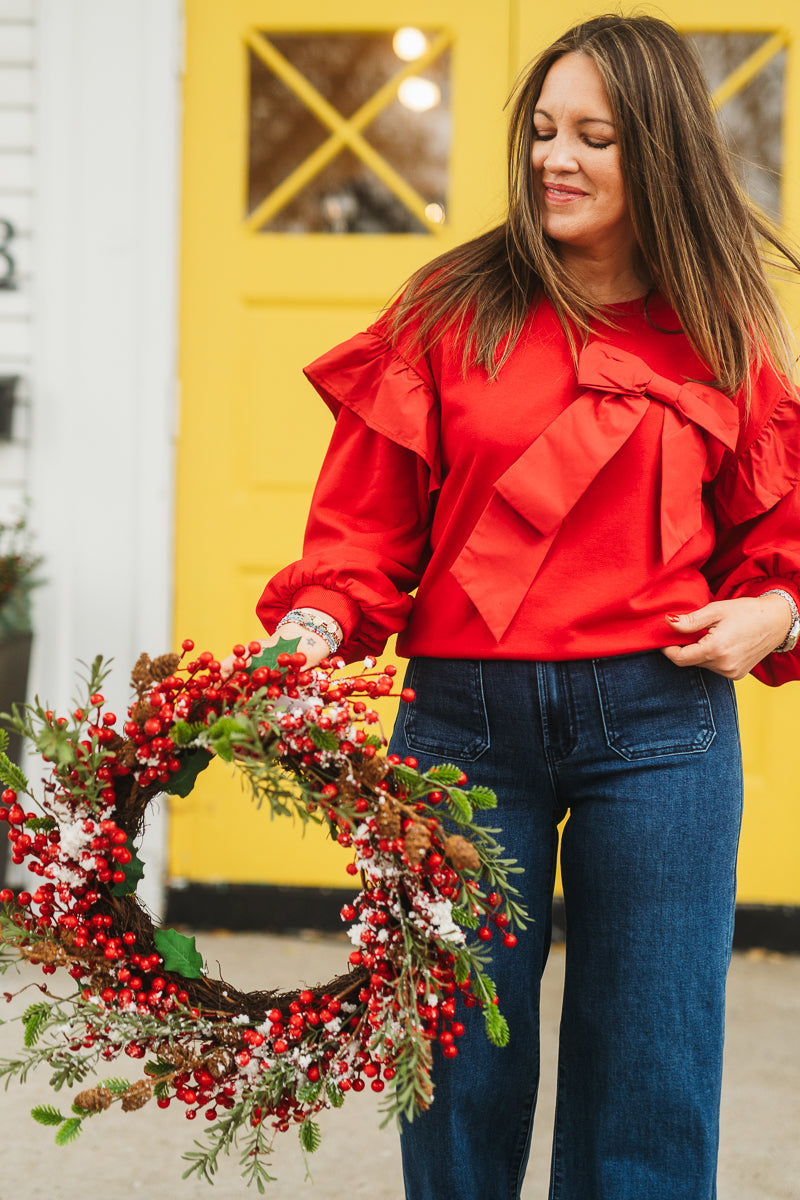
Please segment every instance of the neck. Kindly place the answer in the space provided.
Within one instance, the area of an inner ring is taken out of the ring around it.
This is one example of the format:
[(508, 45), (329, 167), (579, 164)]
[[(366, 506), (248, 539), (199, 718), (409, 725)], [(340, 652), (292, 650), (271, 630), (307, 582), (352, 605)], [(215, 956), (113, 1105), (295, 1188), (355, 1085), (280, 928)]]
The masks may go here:
[(587, 254), (580, 249), (561, 245), (562, 260), (579, 287), (590, 299), (599, 304), (607, 305), (635, 299), (647, 293), (651, 285), (644, 272), (628, 252), (603, 256)]

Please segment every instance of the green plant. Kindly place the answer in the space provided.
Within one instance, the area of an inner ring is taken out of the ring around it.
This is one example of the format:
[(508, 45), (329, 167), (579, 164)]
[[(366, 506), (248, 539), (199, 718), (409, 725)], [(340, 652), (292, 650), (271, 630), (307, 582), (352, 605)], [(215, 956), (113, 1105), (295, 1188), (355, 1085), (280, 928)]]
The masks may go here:
[(0, 521), (0, 638), (32, 632), (30, 595), (32, 588), (41, 581), (35, 576), (42, 559), (32, 552), (30, 530), (24, 513), (14, 521)]

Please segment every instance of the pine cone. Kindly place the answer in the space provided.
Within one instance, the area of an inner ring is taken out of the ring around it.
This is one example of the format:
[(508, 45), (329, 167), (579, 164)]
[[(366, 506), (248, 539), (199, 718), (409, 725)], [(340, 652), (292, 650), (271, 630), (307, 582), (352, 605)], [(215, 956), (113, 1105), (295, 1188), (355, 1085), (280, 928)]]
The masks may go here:
[(190, 1050), (178, 1044), (166, 1042), (157, 1047), (158, 1057), (181, 1070), (192, 1070), (197, 1066), (199, 1061)]
[(152, 678), (156, 681), (160, 681), (167, 678), (173, 674), (179, 665), (180, 661), (180, 656), (175, 653), (168, 653), (157, 656), (151, 663), (150, 666)]
[(381, 799), (376, 816), (377, 831), (381, 837), (393, 840), (401, 835), (401, 823), (400, 808), (397, 802), (392, 798), (387, 796)]
[(430, 832), (424, 824), (415, 821), (405, 833), (405, 850), (411, 864), (417, 864), (421, 862), (431, 845), (431, 837)]
[(220, 1048), (213, 1052), (205, 1061), (206, 1068), (215, 1080), (220, 1080), (230, 1072), (234, 1065), (234, 1060), (232, 1055), (228, 1052)]
[(463, 868), (474, 871), (480, 871), (480, 861), (477, 851), (472, 843), (460, 835), (451, 835), (444, 841), (444, 851), (446, 856), (456, 868)]
[(131, 769), (136, 765), (138, 761), (136, 757), (136, 747), (132, 741), (126, 741), (117, 755), (118, 759), (123, 765)]
[(131, 719), (141, 726), (147, 719), (153, 715), (154, 711), (152, 707), (148, 701), (140, 699), (133, 707), (131, 711)]
[(36, 958), (37, 962), (49, 965), (62, 965), (68, 960), (62, 947), (56, 943), (49, 941), (45, 941), (37, 944), (31, 948)]
[(80, 1108), (89, 1112), (100, 1112), (108, 1108), (113, 1103), (113, 1094), (107, 1087), (97, 1087), (81, 1091), (75, 1098), (75, 1104)]
[(142, 1107), (151, 1099), (152, 1093), (152, 1085), (150, 1081), (144, 1080), (140, 1080), (131, 1085), (123, 1095), (121, 1103), (122, 1110), (126, 1112), (134, 1111)]
[(389, 764), (383, 758), (376, 757), (372, 758), (365, 758), (358, 764), (357, 773), (360, 779), (369, 784), (374, 784), (380, 782), (386, 775), (390, 769)]
[(131, 673), (131, 681), (140, 698), (146, 690), (147, 691), (154, 681), (152, 670), (152, 663), (149, 656), (146, 652), (142, 652), (136, 662)]

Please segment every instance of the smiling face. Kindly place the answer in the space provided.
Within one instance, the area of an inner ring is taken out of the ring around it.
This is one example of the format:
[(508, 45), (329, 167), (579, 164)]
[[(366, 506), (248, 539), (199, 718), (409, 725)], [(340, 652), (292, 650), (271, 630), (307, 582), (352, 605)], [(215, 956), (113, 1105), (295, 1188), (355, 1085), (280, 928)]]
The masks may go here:
[(636, 252), (636, 241), (627, 205), (614, 120), (600, 72), (592, 60), (582, 53), (569, 53), (558, 59), (548, 71), (534, 112), (534, 137), (531, 153), (535, 195), (546, 235), (560, 243), (565, 260), (585, 258), (607, 261), (616, 274), (633, 269)]

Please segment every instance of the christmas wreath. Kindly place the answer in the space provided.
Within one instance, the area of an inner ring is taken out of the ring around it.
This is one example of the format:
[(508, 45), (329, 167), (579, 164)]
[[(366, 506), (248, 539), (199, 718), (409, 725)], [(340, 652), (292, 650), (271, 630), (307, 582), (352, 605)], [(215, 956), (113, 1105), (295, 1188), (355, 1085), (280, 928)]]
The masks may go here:
[[(39, 1064), (48, 1064), (53, 1089), (81, 1085), (68, 1114), (51, 1104), (32, 1110), (37, 1121), (55, 1126), (57, 1143), (73, 1141), (87, 1120), (118, 1102), (125, 1111), (180, 1102), (187, 1118), (205, 1117), (204, 1136), (186, 1156), (188, 1169), (212, 1181), (221, 1153), (238, 1146), (242, 1175), (262, 1192), (273, 1138), (296, 1123), (304, 1153), (319, 1145), (316, 1112), (341, 1105), (348, 1091), (385, 1091), (386, 1114), (411, 1119), (432, 1102), (431, 1043), (437, 1038), (446, 1056), (455, 1057), (463, 1029), (457, 1005), (481, 1006), (489, 1040), (504, 1045), (509, 1035), (487, 969), (493, 929), (511, 947), (524, 917), (508, 875), (517, 869), (473, 812), (495, 806), (495, 796), (446, 763), (420, 773), (415, 760), (386, 756), (374, 699), (391, 693), (396, 669), (366, 659), (362, 673), (345, 675), (337, 658), (308, 671), (294, 641), (263, 651), (259, 642), (234, 648), (233, 672), (226, 676), (210, 651), (196, 655), (188, 639), (181, 655), (140, 656), (131, 675), (136, 695), (120, 732), (100, 690), (108, 671), (100, 658), (88, 670), (85, 694), (69, 716), (58, 716), (38, 703), (16, 710), (11, 723), (37, 748), (48, 767), (39, 800), (0, 742), (1, 820), (7, 823), (14, 863), (23, 864), (40, 880), (34, 891), (0, 891), (0, 971), (27, 959), (49, 976), (64, 967), (76, 984), (71, 995), (56, 995), (49, 981), (22, 1016), (25, 1046), (18, 1057), (0, 1063), (0, 1077), (24, 1079)], [(243, 992), (206, 974), (193, 937), (155, 926), (135, 895), (144, 867), (136, 851), (148, 805), (159, 792), (188, 796), (198, 775), (215, 755), (237, 767), (255, 802), (273, 813), (326, 824), (334, 841), (354, 852), (346, 870), (361, 877), (361, 892), (340, 910), (352, 944), (347, 973), (325, 984), (293, 992)], [(141, 1079), (98, 1078), (119, 1056), (145, 1061)]]

